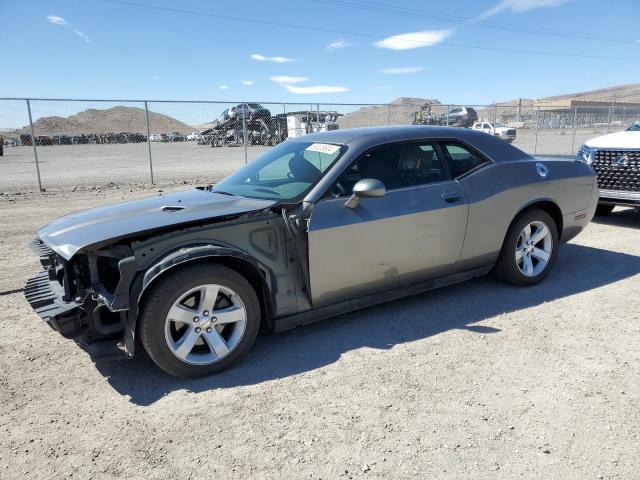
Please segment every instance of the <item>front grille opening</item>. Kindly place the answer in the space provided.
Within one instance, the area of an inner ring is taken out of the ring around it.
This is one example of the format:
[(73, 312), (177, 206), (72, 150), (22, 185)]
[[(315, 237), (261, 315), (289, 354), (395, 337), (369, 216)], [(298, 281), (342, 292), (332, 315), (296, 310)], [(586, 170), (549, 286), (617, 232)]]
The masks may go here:
[(97, 268), (100, 281), (103, 286), (110, 292), (114, 291), (120, 278), (120, 274), (118, 266), (118, 259), (107, 257), (99, 257), (97, 260)]
[[(605, 190), (632, 191), (635, 192), (640, 191), (640, 151), (606, 150), (596, 150), (592, 165), (597, 174), (598, 184), (599, 188)], [(624, 155), (625, 161), (620, 163), (619, 161)]]

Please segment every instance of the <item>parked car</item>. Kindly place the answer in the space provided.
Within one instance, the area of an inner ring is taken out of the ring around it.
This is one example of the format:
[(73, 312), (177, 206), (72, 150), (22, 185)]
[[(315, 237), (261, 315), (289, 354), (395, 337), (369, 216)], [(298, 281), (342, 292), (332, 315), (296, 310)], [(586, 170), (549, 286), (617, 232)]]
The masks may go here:
[(177, 132), (173, 132), (169, 134), (166, 137), (165, 141), (170, 142), (182, 142), (187, 141), (187, 136), (181, 133)]
[(597, 137), (590, 140), (580, 146), (577, 154), (578, 160), (584, 161), (591, 165), (597, 174), (597, 180), (599, 191), (599, 201), (596, 215), (607, 215), (611, 213), (616, 205), (640, 207), (640, 122), (635, 122), (626, 130)]
[(478, 116), (476, 110), (470, 107), (456, 107), (446, 112), (442, 113), (439, 118), (439, 122), (441, 125), (445, 125), (463, 127), (470, 127), (478, 120)]
[(149, 136), (149, 140), (152, 142), (160, 142), (164, 141), (163, 136), (165, 134), (154, 133)]
[(489, 122), (483, 121), (474, 123), (472, 128), (475, 130), (479, 130), (484, 132), (495, 136), (509, 143), (513, 142), (516, 138), (516, 128), (507, 127), (497, 122)]
[(229, 118), (243, 118), (243, 116), (248, 120), (256, 118), (271, 118), (271, 112), (267, 109), (261, 105), (256, 103), (246, 103), (244, 104), (239, 104), (234, 107), (229, 108), (227, 113)]
[(191, 133), (187, 135), (186, 139), (188, 140), (186, 141), (196, 141), (200, 140), (201, 135), (197, 132), (191, 132)]
[(535, 159), (501, 140), (474, 130), (441, 127), (411, 126), (328, 131), (291, 139), (271, 149), (218, 184), (85, 211), (62, 217), (41, 228), (31, 244), (45, 270), (26, 284), (25, 295), (36, 312), (61, 335), (75, 339), (96, 355), (114, 354), (113, 345), (122, 344), (127, 356), (134, 356), (137, 338), (159, 368), (178, 377), (197, 377), (222, 371), (247, 354), (260, 329), (280, 331), (371, 305), (494, 272), (512, 285), (531, 286), (543, 280), (553, 268), (561, 242), (571, 239), (587, 225), (598, 203), (594, 172), (585, 162), (563, 159)]

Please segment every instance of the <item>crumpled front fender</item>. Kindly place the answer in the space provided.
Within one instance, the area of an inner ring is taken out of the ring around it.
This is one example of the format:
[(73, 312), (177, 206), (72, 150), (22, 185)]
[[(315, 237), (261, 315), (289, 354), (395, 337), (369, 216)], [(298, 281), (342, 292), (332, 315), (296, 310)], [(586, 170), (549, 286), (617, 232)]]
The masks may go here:
[[(220, 257), (237, 259), (242, 261), (254, 268), (257, 277), (262, 279), (267, 292), (271, 291), (271, 279), (265, 278), (262, 272), (269, 272), (269, 269), (246, 252), (228, 245), (207, 243), (185, 246), (177, 249), (155, 260), (153, 264), (137, 276), (130, 289), (130, 300), (124, 337), (126, 350), (129, 357), (133, 356), (135, 349), (135, 335), (140, 303), (145, 292), (159, 277), (176, 266), (201, 259)], [(268, 304), (268, 309), (271, 310), (272, 300), (269, 295), (264, 295), (264, 299)]]

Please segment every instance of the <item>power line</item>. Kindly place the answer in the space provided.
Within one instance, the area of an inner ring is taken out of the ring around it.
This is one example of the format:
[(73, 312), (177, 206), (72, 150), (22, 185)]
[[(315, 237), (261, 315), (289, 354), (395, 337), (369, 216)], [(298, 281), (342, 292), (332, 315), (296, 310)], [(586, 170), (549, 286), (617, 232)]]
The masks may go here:
[[(272, 26), (309, 31), (313, 31), (366, 38), (378, 40), (388, 38), (384, 36), (358, 32), (356, 32), (294, 24), (257, 19), (216, 14), (211, 13), (145, 4), (123, 0), (102, 0), (102, 2), (172, 13), (213, 18), (224, 20)], [(636, 62), (640, 61), (638, 58), (593, 55), (564, 52), (555, 52), (505, 48), (463, 44), (451, 42), (439, 42), (437, 46), (443, 46), (504, 53), (514, 53), (543, 56), (569, 57), (586, 59), (617, 60)], [(397, 40), (424, 45), (421, 40), (399, 39)]]
[(544, 27), (535, 27), (501, 22), (478, 20), (445, 14), (429, 12), (422, 10), (392, 5), (373, 1), (365, 2), (358, 0), (312, 0), (319, 3), (329, 4), (371, 12), (389, 14), (411, 18), (421, 18), (448, 23), (462, 24), (466, 26), (497, 30), (515, 31), (521, 33), (558, 36), (564, 38), (574, 38), (612, 42), (627, 44), (636, 44), (638, 39), (627, 37), (599, 34), (592, 32), (587, 33)]

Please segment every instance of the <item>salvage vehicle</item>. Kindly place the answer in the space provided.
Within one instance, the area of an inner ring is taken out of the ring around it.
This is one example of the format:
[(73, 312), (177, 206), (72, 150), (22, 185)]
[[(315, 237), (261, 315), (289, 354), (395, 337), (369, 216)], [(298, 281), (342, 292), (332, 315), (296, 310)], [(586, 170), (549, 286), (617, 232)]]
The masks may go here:
[(412, 125), (440, 125), (441, 123), (440, 117), (432, 114), (432, 104), (426, 103), (422, 105), (420, 110), (412, 113)]
[(476, 110), (470, 107), (456, 107), (446, 112), (442, 113), (439, 117), (439, 121), (440, 125), (455, 126), (469, 128), (478, 120), (478, 115)]
[(247, 120), (257, 118), (271, 118), (271, 112), (267, 109), (261, 105), (256, 103), (246, 103), (242, 104), (239, 104), (235, 106), (228, 109), (228, 115), (230, 119), (236, 117), (240, 119), (244, 118)]
[(508, 143), (512, 143), (516, 138), (517, 133), (515, 128), (507, 127), (497, 122), (491, 122), (483, 121), (474, 123), (472, 128), (495, 136)]
[(599, 190), (599, 202), (596, 211), (596, 215), (602, 216), (610, 214), (617, 205), (623, 206), (640, 207), (640, 122), (635, 122), (626, 130), (593, 138), (580, 146), (577, 155), (578, 160), (585, 161), (593, 167), (597, 175), (597, 182)]
[(45, 270), (27, 283), (24, 294), (35, 311), (54, 329), (84, 346), (94, 356), (116, 353), (132, 357), (140, 344), (162, 370), (179, 377), (195, 377), (217, 373), (231, 366), (248, 352), (260, 330), (280, 331), (394, 299), (478, 277), (492, 271), (511, 285), (534, 286), (551, 272), (561, 243), (575, 237), (591, 220), (597, 203), (594, 170), (584, 162), (573, 159), (536, 159), (490, 135), (468, 129), (428, 126), (410, 126), (336, 130), (290, 139), (269, 150), (216, 185), (88, 210), (62, 217), (41, 228), (31, 244)]

